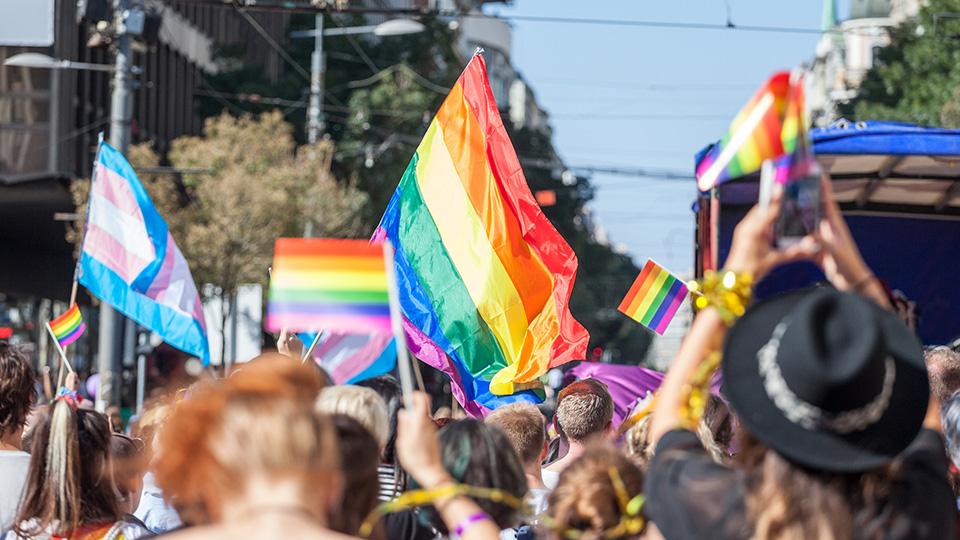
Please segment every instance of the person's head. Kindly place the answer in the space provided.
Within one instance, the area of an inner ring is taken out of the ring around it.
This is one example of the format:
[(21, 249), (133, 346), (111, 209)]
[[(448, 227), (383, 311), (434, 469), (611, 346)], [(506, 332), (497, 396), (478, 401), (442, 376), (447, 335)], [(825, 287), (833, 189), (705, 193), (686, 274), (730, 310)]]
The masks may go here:
[(926, 353), (924, 357), (929, 376), (931, 391), (936, 398), (938, 403), (943, 404), (946, 400), (960, 389), (960, 354), (945, 345), (933, 349)]
[[(637, 538), (643, 532), (644, 522), (641, 513), (637, 511), (636, 497), (641, 495), (643, 487), (643, 474), (637, 465), (608, 444), (596, 444), (588, 447), (582, 455), (561, 472), (557, 486), (550, 495), (547, 513), (561, 530), (553, 531), (552, 538), (569, 538), (562, 532), (578, 532), (585, 538), (628, 539)], [(625, 492), (619, 492), (617, 485), (620, 481)]]
[(603, 434), (611, 429), (614, 412), (614, 404), (613, 399), (604, 383), (596, 379), (589, 378), (572, 383), (561, 391), (559, 403), (556, 414), (566, 436), (571, 443), (583, 444), (590, 439)]
[(391, 375), (385, 374), (358, 382), (356, 386), (371, 388), (380, 395), (386, 405), (388, 416), (388, 434), (387, 441), (381, 454), (381, 463), (396, 464), (395, 446), (397, 434), (397, 414), (401, 407), (402, 390), (399, 380)]
[(114, 433), (123, 433), (124, 429), (124, 425), (120, 408), (114, 404), (105, 409), (104, 413), (109, 419), (111, 428)]
[(957, 473), (960, 461), (960, 393), (955, 393), (942, 403), (940, 411), (944, 439), (951, 465), (949, 472), (950, 483), (955, 495), (960, 497), (960, 472)]
[(18, 347), (11, 345), (5, 341), (0, 341), (0, 440), (19, 438), (25, 424), (30, 411), (34, 394), (35, 375), (25, 353)]
[(341, 467), (344, 477), (343, 493), (348, 494), (340, 499), (340, 509), (331, 513), (329, 524), (329, 529), (351, 536), (357, 536), (360, 526), (377, 505), (380, 487), (378, 475), (379, 457), (377, 442), (367, 429), (352, 417), (340, 413), (330, 417), (336, 431), (341, 459)]
[[(716, 395), (711, 395), (706, 408), (696, 431), (697, 437), (716, 463), (720, 464), (728, 462), (730, 441), (732, 434), (732, 423), (727, 406)], [(649, 442), (649, 429), (652, 418), (652, 414), (646, 414), (625, 431), (623, 442), (623, 449), (626, 455), (635, 461), (642, 470), (646, 471), (653, 456), (655, 449)], [(714, 430), (718, 432), (720, 436), (714, 435)]]
[(298, 505), (322, 519), (328, 504), (339, 495), (339, 455), (331, 423), (311, 410), (320, 386), (319, 378), (312, 369), (282, 355), (268, 355), (235, 369), (227, 379), (202, 383), (175, 405), (160, 434), (162, 453), (155, 464), (155, 475), (158, 486), (171, 501), (185, 523), (192, 524), (223, 521), (225, 513), (250, 506), (250, 500), (262, 500), (267, 491), (296, 494)]
[(798, 537), (836, 538), (836, 531), (849, 531), (855, 516), (874, 525), (881, 519), (879, 494), (887, 487), (897, 458), (917, 436), (928, 408), (929, 386), (921, 347), (915, 336), (892, 313), (859, 296), (825, 287), (775, 297), (751, 308), (728, 332), (723, 350), (724, 394), (738, 417), (740, 451), (736, 454), (747, 483), (746, 504), (758, 538), (776, 536), (775, 531), (794, 530)]
[(13, 528), (20, 537), (33, 537), (50, 528), (61, 530), (66, 526), (92, 521), (119, 519), (121, 515), (118, 496), (113, 483), (109, 466), (110, 452), (110, 432), (107, 418), (103, 414), (89, 410), (76, 410), (67, 400), (59, 399), (43, 411), (35, 428), (32, 457), (30, 462), (24, 496)]
[(138, 506), (143, 486), (143, 476), (145, 467), (144, 458), (144, 443), (138, 439), (133, 439), (118, 433), (112, 433), (110, 443), (111, 464), (115, 483), (120, 496), (120, 507), (122, 512), (132, 514)]
[[(520, 499), (526, 494), (528, 487), (520, 460), (506, 435), (498, 427), (485, 425), (476, 419), (465, 419), (449, 423), (438, 432), (444, 468), (457, 483), (478, 487), (499, 489)], [(515, 526), (520, 512), (507, 504), (479, 498), (474, 501), (503, 529)], [(443, 534), (448, 533), (442, 522), (432, 514), (434, 525)]]
[(527, 403), (512, 403), (497, 408), (485, 418), (485, 423), (499, 427), (507, 436), (525, 468), (533, 467), (538, 469), (548, 450), (543, 417), (535, 405)]
[(376, 440), (378, 450), (383, 448), (388, 438), (388, 414), (384, 402), (376, 392), (369, 388), (350, 385), (339, 385), (325, 388), (321, 392), (315, 403), (316, 412), (324, 414), (342, 414), (353, 418), (366, 428)]

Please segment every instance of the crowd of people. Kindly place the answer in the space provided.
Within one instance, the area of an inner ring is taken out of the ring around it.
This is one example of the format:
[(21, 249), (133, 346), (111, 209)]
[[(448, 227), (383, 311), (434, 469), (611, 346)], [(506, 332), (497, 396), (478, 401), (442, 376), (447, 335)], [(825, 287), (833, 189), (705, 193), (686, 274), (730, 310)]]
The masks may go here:
[[(298, 354), (269, 353), (235, 367), (223, 378), (199, 382), (145, 408), (123, 433), (122, 420), (88, 409), (67, 383), (51, 403), (39, 404), (31, 362), (18, 347), (0, 341), (0, 526), (3, 540), (63, 538), (110, 540), (169, 535), (176, 539), (251, 538), (373, 538), (377, 540), (613, 540), (652, 539), (809, 540), (951, 539), (957, 534), (960, 444), (960, 355), (944, 346), (925, 353), (916, 336), (900, 321), (882, 284), (865, 263), (825, 185), (824, 217), (817, 233), (785, 249), (775, 248), (770, 234), (779, 205), (752, 209), (738, 226), (723, 271), (704, 277), (700, 290), (711, 304), (700, 310), (656, 395), (640, 397), (624, 424), (614, 425), (614, 399), (599, 379), (579, 380), (560, 390), (551, 418), (531, 403), (514, 403), (497, 408), (485, 418), (438, 417), (427, 394), (402, 395), (400, 382), (388, 374), (353, 385), (331, 386), (317, 366), (301, 364)], [(819, 264), (830, 283), (752, 304), (752, 285), (777, 265), (805, 259)], [(718, 366), (724, 381), (718, 394), (711, 392), (712, 375)]]

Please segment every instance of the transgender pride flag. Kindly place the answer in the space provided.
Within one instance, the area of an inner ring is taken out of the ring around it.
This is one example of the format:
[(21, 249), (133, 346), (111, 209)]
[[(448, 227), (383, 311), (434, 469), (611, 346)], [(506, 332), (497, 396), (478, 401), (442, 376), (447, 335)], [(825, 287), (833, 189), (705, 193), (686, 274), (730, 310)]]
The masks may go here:
[(92, 294), (161, 337), (166, 342), (209, 363), (209, 347), (200, 298), (186, 261), (169, 233), (167, 225), (157, 211), (131, 166), (117, 150), (101, 142), (94, 168), (88, 204), (88, 214), (81, 252), (78, 279)]

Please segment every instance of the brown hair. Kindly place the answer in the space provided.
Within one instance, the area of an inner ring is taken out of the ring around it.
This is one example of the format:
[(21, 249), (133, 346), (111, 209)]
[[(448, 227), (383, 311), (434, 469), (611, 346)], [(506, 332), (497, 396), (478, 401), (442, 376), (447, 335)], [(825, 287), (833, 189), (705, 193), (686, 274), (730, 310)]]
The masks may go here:
[(379, 446), (373, 436), (359, 421), (347, 415), (337, 414), (330, 417), (336, 431), (342, 463), (342, 470), (344, 474), (344, 495), (340, 501), (340, 511), (331, 513), (329, 524), (330, 529), (351, 536), (357, 536), (360, 526), (377, 504), (380, 487), (378, 474), (379, 458)]
[(110, 441), (111, 466), (115, 483), (123, 503), (129, 502), (134, 490), (142, 488), (139, 483), (146, 468), (143, 452), (144, 448), (144, 443), (138, 439), (132, 439), (124, 435), (115, 432), (111, 434)]
[(881, 537), (881, 532), (892, 530), (896, 519), (901, 517), (884, 512), (883, 504), (890, 491), (890, 485), (900, 474), (901, 464), (896, 460), (884, 467), (860, 474), (844, 474), (813, 470), (795, 465), (744, 430), (740, 430), (741, 451), (735, 456), (745, 470), (747, 486), (746, 507), (754, 528), (753, 539), (758, 540), (802, 540), (812, 538), (824, 540), (849, 540), (855, 536), (859, 538)]
[(936, 398), (938, 403), (942, 404), (955, 392), (960, 389), (960, 354), (945, 346), (939, 346), (926, 353), (924, 358), (928, 370), (931, 392)]
[(220, 520), (221, 494), (241, 491), (251, 473), (261, 472), (270, 475), (298, 477), (303, 481), (303, 501), (320, 513), (327, 486), (335, 485), (339, 466), (339, 454), (330, 422), (312, 412), (312, 404), (320, 388), (320, 382), (314, 370), (282, 355), (264, 355), (236, 369), (227, 379), (200, 384), (175, 406), (161, 433), (162, 454), (154, 467), (157, 484), (169, 498), (185, 523), (194, 524)]
[(67, 524), (120, 519), (119, 501), (108, 464), (110, 439), (109, 422), (103, 414), (89, 410), (75, 411), (66, 401), (58, 400), (47, 406), (40, 416), (33, 444), (24, 497), (14, 524), (15, 534), (22, 537), (34, 537), (53, 527), (57, 529)]
[(11, 345), (5, 341), (0, 341), (0, 437), (15, 432), (25, 425), (27, 416), (30, 410), (34, 393), (35, 374), (32, 368), (21, 348)]
[(611, 469), (615, 470), (622, 481), (628, 498), (632, 499), (643, 492), (643, 474), (637, 465), (606, 443), (590, 446), (582, 455), (561, 472), (556, 489), (550, 494), (547, 513), (561, 528), (582, 531), (584, 539), (599, 538), (607, 531), (618, 526), (626, 510), (612, 478)]
[(605, 383), (593, 378), (588, 378), (571, 384), (562, 390), (556, 415), (568, 439), (572, 442), (581, 443), (591, 436), (602, 433), (611, 421), (614, 413), (614, 403)]
[(528, 403), (512, 403), (497, 408), (486, 417), (484, 422), (501, 428), (506, 434), (512, 445), (524, 464), (539, 463), (546, 438), (545, 429), (543, 418), (539, 410), (535, 405)]

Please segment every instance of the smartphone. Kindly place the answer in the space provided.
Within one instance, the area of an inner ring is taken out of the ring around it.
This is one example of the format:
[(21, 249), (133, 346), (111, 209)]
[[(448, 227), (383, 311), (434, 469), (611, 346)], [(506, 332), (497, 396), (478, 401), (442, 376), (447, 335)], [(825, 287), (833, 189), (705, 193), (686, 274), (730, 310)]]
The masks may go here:
[(775, 243), (779, 247), (784, 247), (796, 244), (803, 238), (817, 230), (822, 216), (821, 203), (821, 183), (819, 167), (814, 163), (807, 166), (803, 175), (795, 178), (789, 178), (783, 187), (783, 192), (780, 204), (780, 211), (774, 226)]

